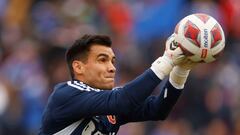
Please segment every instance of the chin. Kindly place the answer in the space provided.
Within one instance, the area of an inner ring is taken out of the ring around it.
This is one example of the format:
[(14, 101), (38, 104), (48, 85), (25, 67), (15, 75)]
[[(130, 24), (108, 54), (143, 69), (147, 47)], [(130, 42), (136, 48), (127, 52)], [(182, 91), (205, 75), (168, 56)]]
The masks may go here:
[(107, 90), (112, 90), (114, 86), (115, 85), (108, 85), (110, 86), (106, 86), (102, 89)]
[(102, 88), (100, 89), (107, 90), (112, 90), (114, 86), (114, 83), (113, 83), (111, 84), (110, 84), (102, 86)]

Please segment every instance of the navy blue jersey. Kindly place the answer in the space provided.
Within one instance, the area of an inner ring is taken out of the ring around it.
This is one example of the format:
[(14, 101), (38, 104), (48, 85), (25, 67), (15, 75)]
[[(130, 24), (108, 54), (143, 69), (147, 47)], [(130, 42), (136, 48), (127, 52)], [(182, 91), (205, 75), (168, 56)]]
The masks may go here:
[(112, 90), (102, 90), (93, 88), (77, 80), (61, 83), (55, 86), (53, 93), (50, 96), (43, 115), (42, 124), (39, 135), (111, 135), (116, 135), (119, 128), (122, 125), (129, 122), (137, 122), (151, 120), (164, 120), (168, 115), (174, 105), (181, 94), (181, 90), (174, 88), (168, 80), (165, 84), (163, 88), (158, 96), (150, 96), (152, 92), (158, 85), (161, 81), (153, 72), (150, 68), (134, 80), (128, 83), (124, 87), (115, 88)]

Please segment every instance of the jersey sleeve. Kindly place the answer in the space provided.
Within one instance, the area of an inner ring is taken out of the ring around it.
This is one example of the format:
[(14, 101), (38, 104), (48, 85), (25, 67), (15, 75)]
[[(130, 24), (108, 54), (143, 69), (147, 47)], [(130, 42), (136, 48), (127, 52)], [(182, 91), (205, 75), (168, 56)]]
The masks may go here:
[(73, 119), (71, 120), (101, 115), (126, 115), (128, 114), (137, 107), (144, 102), (146, 98), (150, 95), (155, 88), (161, 81), (152, 71), (151, 69), (147, 70), (144, 73), (134, 80), (130, 82), (123, 87), (112, 90), (97, 91), (78, 88), (81, 87), (73, 84), (60, 89), (59, 88), (51, 98), (52, 102), (50, 106), (52, 109), (52, 114), (55, 119), (60, 120)]
[(166, 81), (166, 82), (163, 86), (159, 95), (157, 96), (151, 96), (146, 99), (144, 103), (135, 108), (136, 109), (127, 115), (124, 115), (120, 116), (121, 122), (123, 124), (127, 123), (128, 122), (136, 122), (150, 120), (162, 120), (166, 119), (172, 109), (176, 103), (180, 96), (182, 92), (182, 90), (177, 89), (173, 87), (169, 81)]

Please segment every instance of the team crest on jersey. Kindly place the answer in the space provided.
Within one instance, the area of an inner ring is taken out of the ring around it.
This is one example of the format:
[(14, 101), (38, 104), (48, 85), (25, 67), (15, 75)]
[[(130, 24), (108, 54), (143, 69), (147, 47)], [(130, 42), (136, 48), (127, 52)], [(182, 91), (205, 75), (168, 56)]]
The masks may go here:
[(112, 124), (116, 124), (116, 116), (114, 115), (107, 115), (107, 117), (108, 121)]

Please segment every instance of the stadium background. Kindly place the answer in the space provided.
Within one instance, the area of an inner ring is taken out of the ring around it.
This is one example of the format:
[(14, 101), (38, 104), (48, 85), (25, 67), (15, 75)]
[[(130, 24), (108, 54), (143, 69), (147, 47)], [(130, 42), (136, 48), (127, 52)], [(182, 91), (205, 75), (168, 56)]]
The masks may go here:
[(0, 135), (33, 135), (37, 134), (41, 119), (41, 115), (49, 95), (54, 85), (59, 82), (68, 80), (68, 74), (64, 59), (65, 48), (70, 45), (77, 38), (86, 33), (96, 33), (109, 35), (113, 40), (113, 45), (117, 58), (117, 85), (121, 85), (135, 77), (150, 66), (151, 62), (163, 53), (165, 39), (173, 32), (176, 24), (180, 19), (189, 14), (198, 12), (207, 13), (216, 18), (224, 28), (226, 39), (226, 46), (224, 54), (219, 61), (209, 64), (201, 64), (192, 71), (187, 83), (184, 93), (167, 120), (163, 122), (149, 122), (129, 124), (123, 126), (120, 130), (119, 135), (240, 135), (240, 60), (239, 56), (240, 52), (240, 0), (0, 0)]

